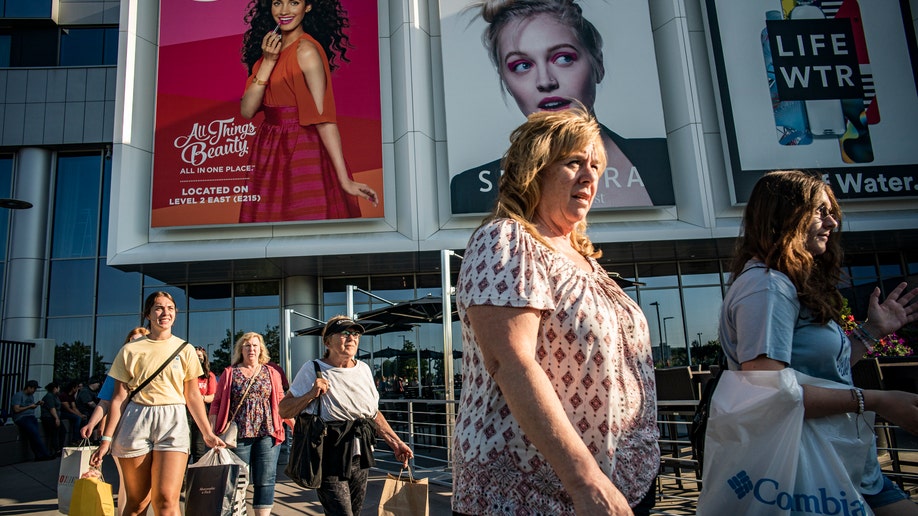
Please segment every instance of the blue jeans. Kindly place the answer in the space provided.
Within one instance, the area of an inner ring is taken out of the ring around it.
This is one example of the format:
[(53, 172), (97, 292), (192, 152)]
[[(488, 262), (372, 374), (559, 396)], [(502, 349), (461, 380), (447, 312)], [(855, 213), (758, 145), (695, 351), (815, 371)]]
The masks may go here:
[(38, 419), (31, 415), (25, 415), (14, 421), (20, 431), (21, 437), (25, 437), (29, 443), (36, 460), (46, 459), (52, 455), (46, 447), (42, 438)]
[(274, 444), (274, 437), (270, 435), (264, 437), (254, 438), (240, 438), (234, 453), (250, 465), (250, 483), (254, 486), (253, 509), (271, 508), (273, 505), (276, 480), (277, 460), (280, 446)]

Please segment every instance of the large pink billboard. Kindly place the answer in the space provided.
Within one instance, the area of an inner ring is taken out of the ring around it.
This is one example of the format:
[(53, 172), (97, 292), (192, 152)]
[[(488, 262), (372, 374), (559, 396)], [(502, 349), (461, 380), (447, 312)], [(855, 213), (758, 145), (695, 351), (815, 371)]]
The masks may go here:
[[(162, 227), (284, 222), (354, 218), (378, 218), (383, 216), (383, 189), (377, 3), (360, 0), (330, 0), (322, 3), (253, 1), (249, 0), (161, 0), (151, 225)], [(245, 36), (249, 31), (248, 62), (243, 63)], [(259, 57), (265, 52), (264, 59), (254, 63), (253, 52)]]

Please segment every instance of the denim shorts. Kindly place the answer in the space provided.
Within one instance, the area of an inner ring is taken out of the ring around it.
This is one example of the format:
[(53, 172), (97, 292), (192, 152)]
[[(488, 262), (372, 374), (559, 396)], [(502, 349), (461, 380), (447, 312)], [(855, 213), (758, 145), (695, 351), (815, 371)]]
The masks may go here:
[(113, 438), (111, 450), (114, 457), (129, 458), (141, 456), (153, 451), (170, 451), (190, 453), (190, 436), (185, 405), (179, 404), (156, 406), (146, 406), (131, 402), (124, 410), (116, 434)]
[(869, 495), (863, 495), (866, 502), (872, 508), (877, 508), (889, 505), (896, 502), (910, 498), (894, 483), (890, 479), (884, 475), (883, 478), (884, 479), (882, 488), (877, 494)]

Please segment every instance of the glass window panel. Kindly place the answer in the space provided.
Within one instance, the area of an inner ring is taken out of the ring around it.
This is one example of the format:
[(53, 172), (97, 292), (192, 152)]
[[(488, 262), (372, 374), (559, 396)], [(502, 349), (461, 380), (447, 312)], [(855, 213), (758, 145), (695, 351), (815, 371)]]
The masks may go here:
[(692, 347), (692, 364), (698, 364), (700, 359), (704, 359), (711, 363), (709, 359), (713, 359), (716, 354), (717, 346), (700, 351), (696, 351), (699, 341), (702, 346), (717, 340), (720, 311), (723, 301), (720, 287), (700, 287), (683, 289), (686, 325), (688, 333), (687, 339)]
[(103, 55), (102, 64), (105, 65), (117, 65), (118, 43), (118, 27), (109, 27), (104, 29)]
[[(46, 327), (46, 337), (56, 342), (54, 376), (56, 381), (85, 380), (90, 374), (91, 349), (93, 342), (93, 317), (69, 317), (67, 318), (49, 318)], [(100, 370), (102, 358), (99, 356)]]
[(10, 36), (9, 67), (45, 67), (56, 66), (58, 61), (58, 51), (59, 29), (52, 27), (45, 28), (35, 27), (22, 28), (1, 30)]
[(346, 302), (346, 289), (347, 285), (352, 285), (365, 290), (369, 289), (368, 278), (361, 277), (359, 278), (327, 278), (322, 280), (323, 301), (327, 304), (331, 303), (344, 305)]
[(105, 37), (103, 28), (82, 28), (69, 27), (61, 28), (59, 66), (90, 66), (103, 64), (103, 50)]
[(907, 267), (909, 275), (913, 275), (918, 274), (918, 256), (907, 256)]
[(12, 38), (12, 36), (8, 34), (0, 34), (0, 67), (5, 68), (11, 66)]
[(123, 345), (129, 331), (138, 326), (140, 321), (138, 315), (119, 315), (115, 316), (101, 316), (96, 318), (96, 336), (95, 340), (96, 352), (101, 356), (107, 371), (116, 355)]
[(646, 284), (646, 287), (662, 287), (677, 286), (678, 282), (676, 265), (673, 261), (672, 263), (646, 264), (638, 264), (638, 276), (637, 280)]
[(234, 317), (235, 322), (234, 331), (236, 338), (245, 332), (252, 331), (260, 333), (264, 338), (272, 361), (276, 362), (280, 359), (279, 355), (280, 333), (280, 321), (281, 313), (279, 309), (263, 309), (259, 310), (235, 310)]
[(50, 269), (50, 287), (48, 305), (48, 316), (83, 315), (93, 314), (93, 297), (95, 281), (95, 268), (96, 260), (53, 260)]
[[(401, 275), (397, 276), (375, 276), (370, 279), (371, 293), (389, 301), (397, 303), (411, 300), (426, 294), (416, 294), (414, 286), (414, 279), (412, 275)], [(387, 306), (385, 302), (376, 299), (372, 299), (371, 304), (376, 308)]]
[(685, 286), (711, 285), (720, 285), (720, 273), (717, 261), (705, 261), (703, 262), (681, 262), (680, 265), (682, 285)]
[(6, 3), (4, 15), (11, 18), (15, 17), (22, 18), (50, 18), (52, 14), (51, 10), (52, 0), (6, 0)]
[(277, 281), (269, 281), (267, 282), (251, 282), (237, 283), (235, 286), (235, 308), (241, 308), (268, 307), (280, 307), (280, 283)]
[(188, 341), (195, 346), (205, 348), (211, 361), (225, 357), (226, 364), (221, 364), (221, 370), (229, 361), (235, 341), (232, 332), (232, 311), (192, 312), (188, 314), (189, 326)]
[[(678, 289), (669, 289), (649, 290), (640, 288), (640, 305), (648, 322), (655, 360), (660, 360), (660, 345), (663, 340), (663, 328), (662, 323), (663, 317), (675, 317), (681, 315), (681, 303)], [(674, 324), (670, 321), (669, 325)]]
[(137, 272), (125, 272), (113, 267), (108, 267), (104, 259), (99, 261), (99, 269), (97, 307), (97, 314), (137, 314), (138, 318), (142, 309), (141, 288), (142, 275)]
[(254, 310), (238, 310), (234, 312), (234, 333), (254, 331), (266, 335), (267, 332), (279, 330), (280, 324), (280, 310), (276, 309), (258, 309)]
[(877, 255), (880, 272), (880, 277), (884, 280), (900, 279), (903, 275), (903, 273), (898, 253), (882, 253)]
[(102, 193), (100, 243), (100, 256), (107, 256), (108, 231), (109, 223), (110, 201), (112, 163), (110, 158), (103, 159), (103, 176)]
[(222, 284), (189, 285), (189, 310), (232, 309), (232, 285), (227, 282)]
[(58, 161), (54, 213), (52, 252), (52, 258), (97, 256), (97, 242), (100, 207), (101, 156), (97, 154), (84, 156), (61, 156)]
[[(429, 288), (442, 288), (440, 274), (418, 274), (416, 277), (416, 283), (418, 291), (425, 291)], [(461, 264), (457, 259), (455, 262), (451, 262), (451, 272), (454, 274), (458, 274), (458, 269)]]

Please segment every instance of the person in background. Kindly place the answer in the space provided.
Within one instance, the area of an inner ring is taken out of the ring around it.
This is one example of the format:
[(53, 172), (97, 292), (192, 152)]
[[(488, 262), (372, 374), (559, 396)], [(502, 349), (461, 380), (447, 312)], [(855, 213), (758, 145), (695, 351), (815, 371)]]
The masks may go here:
[[(208, 414), (217, 389), (217, 380), (214, 374), (210, 369), (209, 357), (205, 348), (199, 346), (195, 348), (197, 356), (200, 361), (204, 374), (198, 378), (198, 387), (203, 398), (205, 408)], [(193, 420), (189, 411), (188, 416), (191, 434), (191, 453), (189, 457), (189, 462), (194, 462), (200, 459), (207, 451), (207, 447), (204, 441), (203, 436), (197, 426), (193, 424)]]
[(97, 395), (102, 383), (100, 379), (95, 377), (87, 379), (86, 384), (75, 396), (76, 408), (81, 414), (83, 419), (87, 421), (97, 404)]
[[(293, 437), (292, 433), (294, 422), (292, 419), (283, 419), (285, 430), (285, 441), (281, 445), (278, 455), (278, 465), (286, 465), (289, 459), (289, 455)], [(276, 370), (281, 378), (283, 392), (286, 393), (289, 389), (289, 380), (282, 367), (274, 361), (269, 361), (266, 365)]]
[[(322, 359), (305, 363), (299, 371), (280, 405), (282, 417), (293, 418), (305, 410), (315, 415), (321, 404), (321, 418), (328, 425), (322, 451), (322, 484), (317, 490), (318, 498), (326, 514), (353, 516), (359, 515), (365, 498), (369, 468), (375, 464), (373, 453), (374, 434), (384, 440), (405, 468), (414, 453), (395, 433), (378, 407), (379, 398), (369, 366), (355, 359), (363, 327), (346, 316), (341, 315), (330, 318), (321, 334), (326, 350)], [(316, 378), (315, 363), (319, 365), (323, 378)]]
[(76, 380), (72, 380), (66, 384), (64, 390), (60, 392), (59, 396), (62, 405), (62, 409), (59, 415), (63, 421), (67, 422), (69, 428), (65, 436), (65, 441), (64, 446), (69, 446), (80, 442), (80, 429), (84, 422), (84, 418), (76, 407), (75, 401), (75, 397), (82, 387), (82, 383)]
[(42, 401), (34, 402), (34, 395), (39, 385), (36, 380), (28, 380), (22, 390), (13, 394), (11, 401), (12, 420), (19, 430), (21, 435), (28, 441), (36, 461), (52, 460), (56, 457), (47, 449), (42, 438), (38, 420), (34, 414), (34, 409), (44, 404)]
[(60, 388), (56, 382), (51, 382), (45, 386), (46, 394), (42, 399), (41, 410), (41, 422), (44, 434), (47, 449), (54, 455), (59, 454), (62, 450), (64, 438), (61, 427), (61, 415), (62, 405), (58, 395)]
[[(914, 434), (918, 433), (918, 395), (898, 391), (862, 390), (854, 388), (850, 367), (863, 357), (868, 345), (906, 324), (918, 321), (918, 303), (910, 303), (918, 294), (918, 288), (907, 292), (904, 281), (890, 292), (883, 303), (879, 302), (879, 286), (870, 293), (867, 320), (856, 329), (851, 341), (837, 322), (844, 301), (837, 287), (841, 276), (842, 252), (840, 242), (841, 209), (831, 189), (821, 177), (794, 170), (767, 173), (754, 186), (744, 212), (742, 228), (731, 267), (731, 282), (721, 310), (719, 338), (731, 370), (754, 371), (775, 371), (790, 367), (807, 375), (852, 386), (851, 393), (803, 384), (803, 401), (806, 419), (865, 410), (875, 412), (887, 420)], [(899, 488), (883, 475), (874, 449), (864, 467), (857, 467), (856, 475), (863, 474), (860, 491), (876, 515), (918, 515), (918, 508)]]
[(266, 116), (258, 128), (249, 158), (253, 169), (249, 179), (250, 193), (261, 200), (242, 203), (239, 222), (264, 222), (294, 220), (322, 220), (361, 217), (357, 198), (361, 197), (376, 205), (378, 201), (376, 192), (368, 185), (355, 181), (345, 161), (342, 142), (337, 120), (331, 73), (341, 61), (347, 61), (346, 52), (350, 45), (345, 30), (349, 24), (346, 12), (339, 0), (305, 1), (278, 0), (271, 2), (252, 2), (244, 20), (250, 25), (243, 39), (243, 60), (250, 72), (241, 101), (240, 115), (249, 120), (262, 110)]
[[(597, 88), (607, 74), (628, 73), (612, 64), (606, 69), (603, 56), (603, 37), (592, 23), (583, 16), (581, 7), (575, 0), (486, 0), (469, 5), (469, 9), (479, 9), (481, 18), (488, 24), (482, 38), (489, 56), (496, 69), (501, 85), (512, 97), (524, 117), (536, 112), (562, 110), (581, 105), (594, 114)], [(675, 200), (666, 138), (625, 138), (600, 123), (601, 136), (607, 157), (606, 169), (598, 185), (593, 208), (656, 206), (673, 205)], [(490, 185), (499, 182), (500, 164), (498, 160), (457, 174), (451, 181), (451, 200), (453, 211), (459, 213), (488, 212), (493, 206), (499, 192)]]
[[(138, 516), (148, 510), (144, 500), (149, 496), (157, 516), (181, 516), (180, 500), (182, 483), (190, 449), (190, 438), (185, 411), (188, 406), (196, 423), (201, 429), (207, 444), (212, 447), (225, 446), (224, 442), (214, 434), (207, 419), (202, 398), (197, 387), (197, 379), (203, 372), (199, 361), (191, 345), (171, 333), (177, 312), (174, 299), (168, 292), (158, 291), (150, 294), (144, 302), (142, 318), (148, 322), (149, 335), (124, 345), (115, 357), (109, 373), (116, 381), (109, 414), (99, 448), (91, 455), (90, 464), (99, 467), (104, 456), (110, 451), (119, 459), (127, 496), (123, 514)], [(178, 354), (170, 360), (172, 364), (153, 377), (155, 371), (177, 350)], [(137, 389), (148, 377), (153, 379), (142, 389)], [(132, 390), (135, 396), (129, 400), (128, 395)]]
[(231, 421), (238, 425), (238, 443), (234, 453), (250, 465), (250, 483), (254, 486), (253, 505), (256, 516), (269, 516), (273, 506), (278, 454), (286, 436), (278, 405), (284, 394), (280, 374), (272, 367), (266, 365), (271, 359), (261, 334), (254, 332), (246, 332), (236, 341), (232, 356), (232, 365), (224, 369), (210, 411), (210, 418), (213, 426), (223, 432)]
[(463, 380), (455, 431), (453, 511), (460, 514), (633, 514), (648, 515), (654, 503), (654, 481), (660, 465), (654, 373), (648, 324), (640, 308), (595, 260), (600, 256), (585, 233), (586, 219), (607, 161), (601, 129), (594, 117), (580, 105), (566, 110), (534, 113), (510, 135), (510, 146), (503, 158), (497, 205), (468, 241), (457, 283), (457, 307), (462, 322)]

